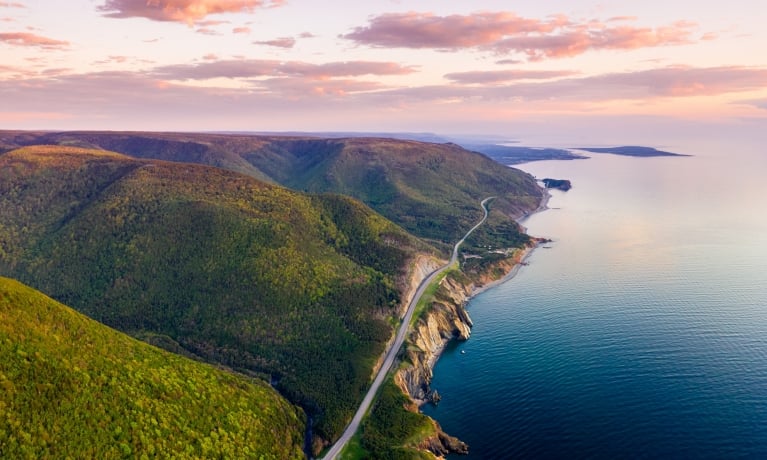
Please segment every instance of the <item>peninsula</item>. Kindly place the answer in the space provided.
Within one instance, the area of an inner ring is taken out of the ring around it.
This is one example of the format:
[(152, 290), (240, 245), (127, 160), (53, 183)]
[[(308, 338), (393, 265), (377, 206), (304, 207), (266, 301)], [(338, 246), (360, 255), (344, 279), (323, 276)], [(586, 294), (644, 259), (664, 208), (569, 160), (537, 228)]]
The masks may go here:
[(609, 147), (605, 148), (591, 147), (584, 147), (572, 148), (575, 150), (579, 150), (594, 153), (602, 153), (626, 156), (639, 157), (650, 157), (673, 156), (677, 157), (682, 156), (689, 156), (691, 155), (678, 154), (649, 147), (637, 146), (620, 146), (618, 147)]

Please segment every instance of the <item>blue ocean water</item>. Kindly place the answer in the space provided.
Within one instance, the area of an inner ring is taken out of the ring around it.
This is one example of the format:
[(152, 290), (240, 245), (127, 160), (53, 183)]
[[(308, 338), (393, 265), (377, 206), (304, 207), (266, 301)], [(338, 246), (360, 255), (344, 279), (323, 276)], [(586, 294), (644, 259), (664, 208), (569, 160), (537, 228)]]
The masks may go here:
[(568, 192), (553, 191), (548, 210), (524, 221), (530, 234), (550, 238), (555, 241), (535, 251), (514, 279), (475, 297), (467, 307), (475, 324), (470, 341), (450, 345), (436, 365), (433, 385), (443, 397), (438, 406), (424, 406), (423, 411), (440, 422), (445, 430), (470, 444), (469, 459), (534, 458), (767, 458), (767, 206), (765, 202), (767, 155), (758, 145), (735, 145), (728, 141), (672, 145), (672, 150), (695, 155), (683, 158), (632, 158), (594, 153), (589, 160), (528, 163), (519, 167), (536, 176), (570, 179), (574, 187)]

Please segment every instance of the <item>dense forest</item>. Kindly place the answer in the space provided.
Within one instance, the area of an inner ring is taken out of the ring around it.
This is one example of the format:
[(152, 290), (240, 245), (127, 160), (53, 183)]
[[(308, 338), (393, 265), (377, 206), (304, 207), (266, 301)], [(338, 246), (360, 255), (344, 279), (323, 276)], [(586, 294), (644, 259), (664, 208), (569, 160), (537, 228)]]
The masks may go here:
[(292, 401), (306, 408), (316, 422), (315, 433), (326, 440), (333, 439), (343, 428), (369, 382), (372, 367), (391, 334), (393, 319), (398, 315), (400, 283), (407, 260), (418, 250), (429, 251), (428, 247), (360, 203), (337, 195), (306, 195), (222, 169), (186, 164), (139, 160), (108, 152), (57, 146), (27, 147), (0, 155), (0, 274), (20, 279), (105, 324), (171, 348), (178, 347), (206, 359), (267, 378)]
[(265, 383), (171, 354), (126, 336), (84, 316), (30, 288), (8, 278), (0, 278), (0, 457), (12, 459), (67, 458), (242, 458), (301, 459), (305, 416)]
[[(491, 219), (465, 243), (466, 269), (479, 272), (506, 256), (501, 249), (525, 245), (529, 240), (513, 219), (536, 208), (542, 193), (532, 177), (452, 144), (435, 144), (387, 139), (331, 139), (203, 134), (143, 133), (41, 133), (0, 131), (0, 274), (21, 280), (103, 323), (178, 354), (212, 362), (268, 382), (312, 417), (315, 453), (341, 433), (369, 383), (373, 367), (397, 323), (408, 266), (417, 253), (443, 254), (481, 215), (479, 200), (493, 195)], [(427, 430), (429, 420), (406, 411), (406, 396), (388, 387), (374, 409), (360, 440), (378, 458), (421, 458), (407, 432)], [(393, 419), (407, 427), (393, 434), (389, 425)]]
[(476, 204), (486, 197), (497, 196), (494, 205), (499, 217), (509, 222), (536, 207), (543, 194), (532, 177), (518, 170), (504, 166), (483, 155), (450, 143), (433, 143), (381, 138), (342, 138), (328, 139), (305, 137), (176, 133), (65, 132), (58, 133), (0, 131), (0, 151), (35, 144), (53, 144), (105, 149), (135, 157), (204, 164), (232, 170), (302, 191), (339, 193), (356, 198), (416, 236), (451, 245), (483, 215)]

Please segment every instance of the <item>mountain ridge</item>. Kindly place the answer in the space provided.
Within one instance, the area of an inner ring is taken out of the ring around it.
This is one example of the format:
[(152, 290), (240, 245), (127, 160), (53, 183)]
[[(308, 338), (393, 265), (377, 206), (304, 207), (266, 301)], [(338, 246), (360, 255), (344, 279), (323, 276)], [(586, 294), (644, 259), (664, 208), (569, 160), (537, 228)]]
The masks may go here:
[(406, 262), (417, 251), (434, 251), (356, 201), (339, 195), (306, 195), (219, 168), (190, 164), (136, 159), (101, 151), (46, 146), (28, 148), (0, 154), (0, 274), (21, 279), (100, 321), (136, 336), (148, 332), (165, 336), (196, 355), (238, 369), (261, 374), (291, 400), (307, 409), (317, 421), (317, 433), (327, 440), (340, 430), (366, 384), (373, 364), (391, 334), (391, 320), (398, 315), (398, 283), (404, 282)]

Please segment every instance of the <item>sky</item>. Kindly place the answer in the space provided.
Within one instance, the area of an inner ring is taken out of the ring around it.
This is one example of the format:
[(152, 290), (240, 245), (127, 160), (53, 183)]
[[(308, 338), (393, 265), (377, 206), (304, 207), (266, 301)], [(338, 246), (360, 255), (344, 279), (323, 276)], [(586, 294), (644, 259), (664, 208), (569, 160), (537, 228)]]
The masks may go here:
[(206, 131), (383, 131), (544, 136), (562, 133), (626, 132), (634, 136), (655, 130), (706, 130), (716, 126), (731, 126), (752, 134), (767, 130), (767, 4), (763, 0), (697, 1), (680, 0), (608, 1), (572, 0), (503, 1), (495, 0), (336, 0), (13, 0), (0, 2), (0, 129)]

